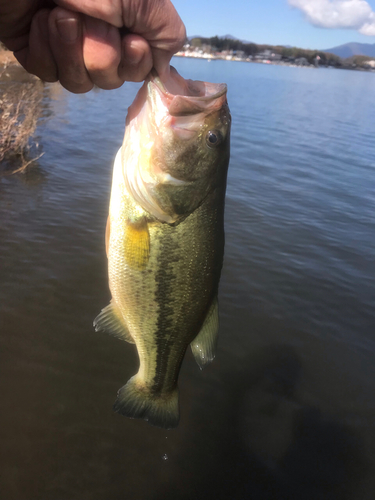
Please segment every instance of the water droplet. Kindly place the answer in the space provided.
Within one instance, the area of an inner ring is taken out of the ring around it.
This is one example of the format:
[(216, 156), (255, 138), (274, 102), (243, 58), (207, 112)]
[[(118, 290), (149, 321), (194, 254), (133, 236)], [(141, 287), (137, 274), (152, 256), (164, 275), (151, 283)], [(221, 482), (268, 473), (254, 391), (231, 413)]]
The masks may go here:
[(162, 457), (162, 458), (164, 461), (168, 460), (168, 458), (167, 454), (164, 454)]

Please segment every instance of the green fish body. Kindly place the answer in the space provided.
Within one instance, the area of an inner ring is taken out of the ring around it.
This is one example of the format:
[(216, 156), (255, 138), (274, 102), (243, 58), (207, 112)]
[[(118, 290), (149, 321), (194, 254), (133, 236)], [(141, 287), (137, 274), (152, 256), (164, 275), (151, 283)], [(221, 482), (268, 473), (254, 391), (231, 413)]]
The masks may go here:
[(128, 114), (124, 143), (115, 160), (108, 222), (106, 236), (111, 302), (94, 321), (95, 330), (104, 330), (136, 345), (139, 358), (139, 371), (119, 391), (114, 410), (131, 418), (143, 418), (153, 425), (165, 428), (177, 427), (179, 419), (177, 380), (184, 355), (189, 343), (200, 368), (214, 359), (218, 328), (218, 309), (217, 296), (224, 251), (224, 205), (229, 152), (230, 115), (226, 100), (226, 86), (185, 80), (172, 69), (170, 81), (163, 85), (157, 76), (151, 75), (140, 91)]

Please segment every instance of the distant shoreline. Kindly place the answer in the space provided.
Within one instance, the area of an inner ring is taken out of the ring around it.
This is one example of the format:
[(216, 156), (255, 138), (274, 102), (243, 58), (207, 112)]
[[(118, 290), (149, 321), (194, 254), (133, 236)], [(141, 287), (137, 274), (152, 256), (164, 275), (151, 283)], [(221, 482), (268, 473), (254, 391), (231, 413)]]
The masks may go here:
[(262, 59), (240, 58), (234, 56), (230, 57), (225, 57), (209, 54), (199, 54), (195, 53), (194, 55), (181, 52), (174, 54), (174, 57), (188, 58), (195, 59), (200, 59), (208, 61), (216, 60), (241, 62), (263, 64), (274, 65), (312, 69), (327, 68), (332, 69), (358, 71), (364, 72), (375, 73), (375, 69), (371, 68), (355, 67), (337, 67), (330, 65), (297, 64), (293, 62), (289, 62), (284, 60), (274, 60)]
[(245, 59), (237, 58), (233, 57), (229, 59), (224, 57), (220, 57), (214, 56), (210, 57), (191, 55), (187, 55), (179, 53), (175, 53), (174, 57), (188, 58), (195, 59), (200, 59), (208, 61), (217, 60), (236, 62), (256, 63), (259, 64), (279, 65), (284, 66), (297, 67), (312, 68), (316, 69), (316, 66), (308, 64), (309, 65), (300, 65), (283, 61), (258, 60)]
[[(241, 62), (275, 65), (293, 67), (316, 69), (320, 67), (335, 69), (343, 69), (355, 71), (361, 71), (375, 73), (375, 69), (359, 67), (340, 67), (320, 65), (317, 66), (312, 64), (297, 64), (293, 62), (289, 62), (284, 60), (277, 61), (273, 60), (263, 59), (240, 58), (233, 56), (224, 56), (214, 55), (206, 53), (200, 54), (197, 53), (191, 54), (184, 52), (178, 52), (173, 56), (183, 58), (200, 59), (208, 61), (217, 60)], [(13, 52), (6, 50), (0, 50), (0, 69), (5, 66), (10, 65), (20, 65)]]

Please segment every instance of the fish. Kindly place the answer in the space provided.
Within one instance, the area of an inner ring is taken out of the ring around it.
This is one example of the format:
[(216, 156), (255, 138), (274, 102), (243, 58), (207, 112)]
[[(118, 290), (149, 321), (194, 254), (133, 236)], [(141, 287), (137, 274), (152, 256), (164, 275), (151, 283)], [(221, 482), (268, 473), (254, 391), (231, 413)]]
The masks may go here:
[(185, 79), (171, 66), (169, 78), (162, 81), (153, 69), (128, 110), (123, 143), (115, 158), (106, 235), (109, 286), (112, 299), (94, 320), (95, 330), (109, 333), (136, 346), (139, 359), (139, 370), (118, 392), (114, 410), (127, 417), (143, 419), (154, 426), (166, 429), (175, 428), (179, 422), (178, 374), (188, 345), (201, 369), (214, 359), (218, 333), (218, 290), (224, 252), (224, 206), (230, 151), (230, 135), (231, 117), (227, 101), (227, 85)]

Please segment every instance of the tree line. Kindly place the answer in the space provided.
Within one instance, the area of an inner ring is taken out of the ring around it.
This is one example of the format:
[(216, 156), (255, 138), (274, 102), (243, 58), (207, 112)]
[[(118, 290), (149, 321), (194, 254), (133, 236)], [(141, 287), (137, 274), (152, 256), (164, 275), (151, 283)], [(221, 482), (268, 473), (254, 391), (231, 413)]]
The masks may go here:
[(316, 57), (320, 56), (320, 64), (329, 66), (342, 67), (365, 66), (368, 61), (373, 58), (365, 56), (354, 56), (347, 59), (343, 59), (336, 55), (318, 50), (313, 50), (303, 49), (296, 47), (286, 47), (279, 45), (276, 46), (251, 43), (246, 43), (239, 40), (228, 38), (221, 38), (215, 36), (208, 38), (201, 37), (199, 38), (194, 38), (190, 41), (190, 45), (198, 48), (204, 45), (210, 46), (212, 52), (232, 51), (241, 51), (247, 56), (254, 56), (269, 49), (272, 53), (281, 55), (283, 60), (290, 60), (304, 57), (310, 64), (314, 64)]

